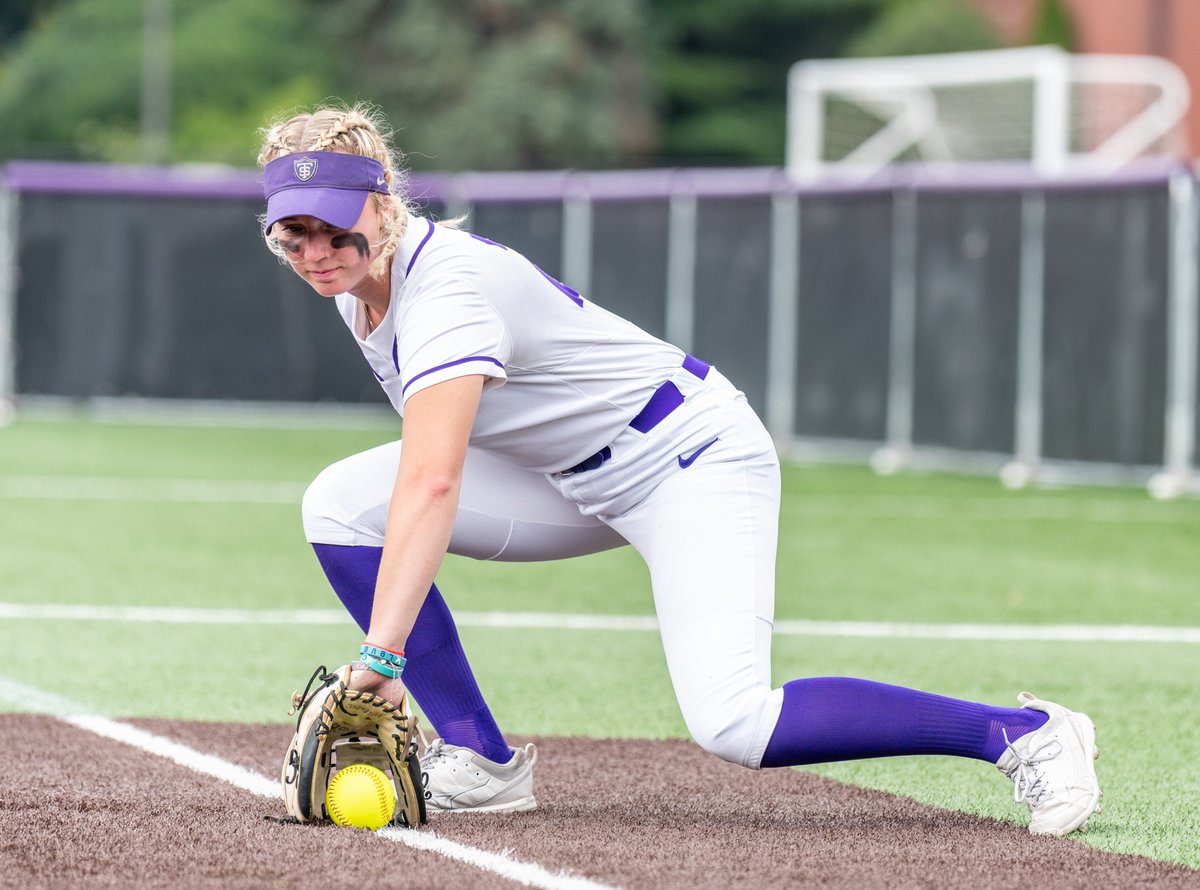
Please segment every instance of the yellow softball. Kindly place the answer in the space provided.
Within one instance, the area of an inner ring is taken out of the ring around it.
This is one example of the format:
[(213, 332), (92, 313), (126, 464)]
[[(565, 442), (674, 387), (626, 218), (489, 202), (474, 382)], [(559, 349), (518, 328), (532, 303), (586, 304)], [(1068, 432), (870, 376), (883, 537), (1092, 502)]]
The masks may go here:
[(326, 793), (326, 808), (332, 820), (340, 826), (377, 830), (391, 822), (396, 802), (395, 790), (389, 778), (379, 769), (371, 765), (359, 763), (350, 765), (338, 771), (329, 782)]

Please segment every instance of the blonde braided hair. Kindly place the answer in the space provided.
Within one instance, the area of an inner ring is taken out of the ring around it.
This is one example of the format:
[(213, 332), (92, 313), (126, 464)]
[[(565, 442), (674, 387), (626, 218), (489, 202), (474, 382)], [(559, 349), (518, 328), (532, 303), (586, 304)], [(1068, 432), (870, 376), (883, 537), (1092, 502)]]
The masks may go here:
[[(389, 262), (405, 233), (411, 209), (408, 202), (408, 174), (403, 165), (403, 155), (391, 147), (393, 132), (376, 106), (360, 103), (351, 106), (325, 105), (278, 120), (262, 129), (263, 143), (258, 156), (258, 163), (261, 167), (278, 158), (292, 153), (326, 151), (360, 155), (374, 159), (382, 165), (390, 196), (374, 192), (370, 195), (380, 216), (382, 232), (381, 251), (368, 270), (372, 278), (381, 279), (387, 274)], [(284, 261), (286, 257), (276, 234), (267, 234), (265, 238), (268, 248)]]

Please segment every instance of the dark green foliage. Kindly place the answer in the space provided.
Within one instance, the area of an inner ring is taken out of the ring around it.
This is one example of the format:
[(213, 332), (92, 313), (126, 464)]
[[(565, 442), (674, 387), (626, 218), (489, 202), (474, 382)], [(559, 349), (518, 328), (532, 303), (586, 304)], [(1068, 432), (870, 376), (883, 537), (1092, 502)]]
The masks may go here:
[[(260, 125), (285, 112), (335, 98), (376, 102), (390, 118), (414, 168), (449, 170), (670, 165), (777, 165), (783, 162), (788, 71), (796, 61), (856, 54), (892, 54), (985, 48), (998, 43), (985, 24), (962, 0), (746, 0), (700, 3), (687, 0), (307, 0), (268, 4), (257, 0), (160, 0), (171, 8), (169, 161), (252, 164)], [(0, 16), (0, 158), (40, 157), (135, 162), (142, 158), (143, 0), (7, 0)], [(1065, 33), (1061, 0), (1048, 0), (1042, 11), (1045, 33)]]
[(1034, 43), (1041, 45), (1056, 45), (1068, 51), (1073, 51), (1075, 46), (1075, 37), (1074, 24), (1070, 14), (1062, 0), (1042, 0), (1034, 33)]
[[(0, 70), (0, 116), (6, 123), (0, 134), (0, 158), (42, 157), (133, 162), (139, 159), (142, 70), (142, 3), (105, 0), (75, 0), (61, 3), (13, 47)], [(257, 125), (279, 106), (324, 95), (334, 85), (322, 53), (308, 46), (315, 34), (311, 23), (291, 5), (227, 0), (172, 0), (171, 91), (172, 132), (170, 161), (224, 161), (244, 166), (253, 162)]]
[(40, 17), (48, 14), (51, 9), (58, 4), (59, 0), (5, 0), (0, 6), (0, 56), (4, 52), (8, 44), (18, 37)]
[(960, 0), (891, 0), (876, 21), (861, 33), (848, 49), (847, 55), (861, 57), (895, 56), (995, 49), (1002, 47), (1001, 41), (989, 23), (968, 4)]
[(652, 6), (658, 34), (654, 69), (664, 128), (661, 156), (664, 162), (679, 164), (782, 164), (784, 149), (787, 79), (790, 66), (803, 59), (839, 57), (855, 36), (878, 15), (883, 0), (743, 0), (737, 3), (694, 3), (687, 0), (654, 0)]
[(498, 169), (612, 165), (645, 161), (655, 143), (645, 75), (645, 12), (641, 0), (608, 0), (601, 4), (577, 0), (460, 0), (448, 3), (441, 0), (353, 0), (328, 7), (322, 15), (323, 28), (338, 45), (357, 48), (339, 55), (341, 82), (352, 86), (354, 97), (379, 103), (399, 132), (399, 139), (414, 167), (445, 169)]

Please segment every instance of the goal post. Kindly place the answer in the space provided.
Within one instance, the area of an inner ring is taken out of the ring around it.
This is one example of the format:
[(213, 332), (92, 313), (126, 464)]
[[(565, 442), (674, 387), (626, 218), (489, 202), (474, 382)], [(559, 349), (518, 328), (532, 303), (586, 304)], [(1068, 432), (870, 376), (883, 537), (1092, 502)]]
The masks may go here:
[(1141, 155), (1184, 154), (1181, 122), (1190, 102), (1188, 83), (1177, 67), (1165, 59), (1147, 56), (1073, 55), (1051, 45), (991, 51), (898, 57), (803, 61), (791, 66), (788, 87), (787, 169), (791, 177), (804, 182), (827, 176), (863, 179), (892, 163), (955, 164), (986, 161), (1025, 161), (1047, 176), (1084, 166), (1092, 172), (1116, 169)]

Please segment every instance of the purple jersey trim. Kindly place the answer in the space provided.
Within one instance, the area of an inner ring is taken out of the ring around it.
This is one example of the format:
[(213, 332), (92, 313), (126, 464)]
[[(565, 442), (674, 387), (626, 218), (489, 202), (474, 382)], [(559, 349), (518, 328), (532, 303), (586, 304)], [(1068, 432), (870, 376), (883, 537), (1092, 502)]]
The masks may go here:
[(428, 231), (416, 249), (407, 266), (405, 273), (406, 277), (411, 271), (416, 261), (422, 250), (431, 237), (435, 229), (435, 225), (432, 220), (427, 219), (428, 227)]
[(676, 385), (671, 381), (666, 381), (656, 390), (640, 412), (630, 421), (629, 426), (644, 434), (649, 432), (684, 402), (684, 397)]
[[(647, 433), (656, 426), (684, 402), (684, 397), (676, 385), (668, 380), (657, 389), (638, 414), (631, 421), (629, 425), (640, 432)], [(682, 368), (701, 380), (705, 379), (711, 367), (707, 363), (686, 353), (682, 363)]]
[(690, 354), (686, 354), (682, 363), (683, 368), (701, 380), (705, 379), (710, 369), (710, 365), (702, 360), (696, 358)]
[(439, 365), (419, 373), (402, 386), (402, 396), (412, 384), (423, 377), (441, 370), (462, 364), (479, 361), (491, 362), (503, 370), (503, 363), (496, 359), (488, 356), (471, 356)]
[[(668, 380), (653, 392), (655, 393), (629, 423), (637, 432), (648, 433), (666, 419), (667, 415), (683, 404), (683, 393), (679, 392), (679, 388)], [(684, 354), (683, 359), (683, 369), (694, 377), (698, 377), (702, 380), (708, 376), (709, 363), (692, 355)]]

